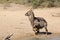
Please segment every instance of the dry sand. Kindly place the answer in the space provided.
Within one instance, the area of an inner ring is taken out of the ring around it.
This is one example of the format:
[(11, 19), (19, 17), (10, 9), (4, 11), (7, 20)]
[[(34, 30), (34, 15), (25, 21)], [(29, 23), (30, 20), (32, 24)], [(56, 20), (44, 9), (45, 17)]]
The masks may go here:
[[(32, 36), (34, 36), (34, 31), (33, 33), (32, 28), (28, 19), (29, 18), (25, 16), (25, 14), (30, 8), (26, 6), (20, 5), (11, 4), (11, 7), (7, 7), (7, 9), (3, 9), (2, 5), (1, 7), (0, 5), (0, 40), (4, 40), (3, 39), (6, 35), (13, 34), (12, 39), (13, 40), (19, 40), (21, 38)], [(37, 8), (39, 9), (35, 9), (33, 10), (35, 14), (35, 16), (41, 17), (45, 18), (48, 23), (48, 31), (53, 33), (54, 34), (60, 34), (60, 17), (51, 16), (54, 14), (55, 15), (59, 13), (60, 13), (60, 8), (43, 8), (45, 9)], [(40, 30), (43, 31), (45, 31), (45, 29)]]

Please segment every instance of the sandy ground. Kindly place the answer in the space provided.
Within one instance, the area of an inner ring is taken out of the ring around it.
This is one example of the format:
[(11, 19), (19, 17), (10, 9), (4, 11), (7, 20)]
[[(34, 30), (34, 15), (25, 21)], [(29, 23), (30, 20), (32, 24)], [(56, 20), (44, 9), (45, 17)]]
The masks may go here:
[[(13, 34), (12, 38), (10, 39), (14, 40), (18, 40), (25, 37), (34, 36), (34, 31), (33, 33), (31, 25), (28, 19), (29, 18), (25, 16), (25, 14), (30, 8), (26, 6), (20, 5), (18, 5), (12, 4), (11, 7), (7, 7), (7, 9), (3, 9), (2, 5), (0, 5), (0, 40), (3, 40), (6, 35)], [(42, 9), (38, 8), (39, 9), (35, 9), (33, 10), (35, 14), (35, 16), (41, 17), (45, 18), (48, 23), (48, 31), (54, 34), (57, 34), (55, 33), (60, 34), (60, 17), (56, 17), (52, 16), (53, 14), (56, 15), (59, 13), (60, 13), (60, 8), (46, 8)], [(45, 29), (40, 30), (43, 31), (45, 31)]]

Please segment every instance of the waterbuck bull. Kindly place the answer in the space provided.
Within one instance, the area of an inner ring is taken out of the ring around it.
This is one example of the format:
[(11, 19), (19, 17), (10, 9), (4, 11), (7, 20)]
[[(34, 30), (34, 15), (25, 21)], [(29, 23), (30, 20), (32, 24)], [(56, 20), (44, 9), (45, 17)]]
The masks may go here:
[(28, 16), (29, 20), (30, 21), (33, 28), (33, 32), (34, 30), (35, 34), (38, 34), (39, 33), (39, 29), (45, 28), (46, 32), (46, 35), (48, 33), (47, 24), (46, 20), (44, 18), (40, 17), (36, 17), (34, 16), (34, 12), (31, 10), (30, 10), (24, 15), (27, 16)]

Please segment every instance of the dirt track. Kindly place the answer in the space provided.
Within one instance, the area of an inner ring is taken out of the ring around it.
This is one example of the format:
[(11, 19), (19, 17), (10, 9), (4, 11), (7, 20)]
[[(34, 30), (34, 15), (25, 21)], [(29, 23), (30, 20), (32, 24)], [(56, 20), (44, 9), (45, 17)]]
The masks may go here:
[[(22, 6), (23, 5), (19, 6), (18, 4), (16, 7), (14, 3), (14, 5), (12, 4), (14, 6), (10, 7), (6, 8), (8, 9), (3, 9), (3, 7), (0, 7), (0, 40), (2, 40), (6, 35), (11, 34), (15, 34), (12, 36), (12, 40), (17, 40), (24, 37), (34, 36), (34, 31), (33, 33), (32, 28), (28, 19), (29, 18), (25, 16), (25, 14), (30, 8)], [(49, 32), (51, 32), (55, 34), (55, 33), (59, 34), (60, 32), (60, 17), (55, 17), (51, 15), (53, 14), (60, 13), (60, 8), (46, 8), (42, 9), (38, 8), (40, 9), (35, 9), (33, 10), (35, 14), (35, 16), (42, 17), (46, 19), (48, 23), (48, 28)], [(43, 28), (41, 31), (45, 31)]]

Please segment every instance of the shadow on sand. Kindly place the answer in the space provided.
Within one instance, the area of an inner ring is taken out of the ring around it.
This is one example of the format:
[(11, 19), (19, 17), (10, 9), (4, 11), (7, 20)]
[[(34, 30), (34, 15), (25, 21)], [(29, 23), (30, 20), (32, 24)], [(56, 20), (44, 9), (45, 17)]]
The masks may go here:
[[(38, 34), (42, 35), (40, 34), (44, 35), (47, 33), (45, 32), (40, 32), (36, 35), (40, 35)], [(48, 31), (47, 35), (51, 35), (53, 33), (49, 32)]]
[[(49, 40), (47, 36), (45, 36), (46, 32), (40, 32), (36, 35), (38, 36), (32, 37), (28, 37), (21, 40)], [(47, 35), (51, 35), (53, 33), (49, 32), (48, 33)], [(44, 35), (44, 36), (43, 37), (43, 35)]]

